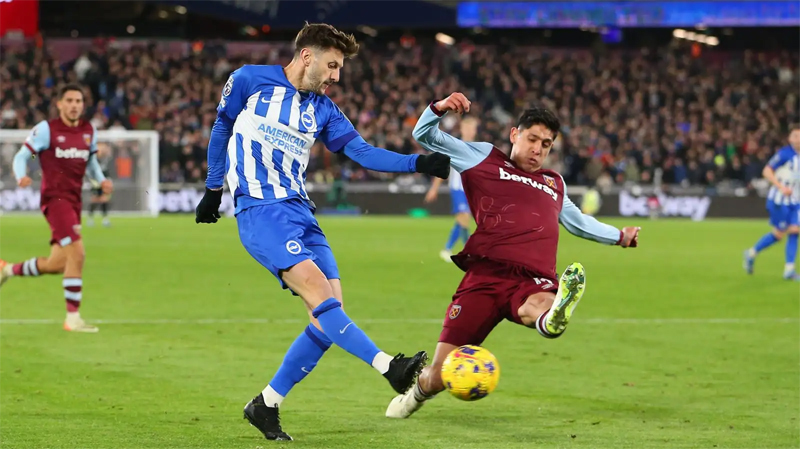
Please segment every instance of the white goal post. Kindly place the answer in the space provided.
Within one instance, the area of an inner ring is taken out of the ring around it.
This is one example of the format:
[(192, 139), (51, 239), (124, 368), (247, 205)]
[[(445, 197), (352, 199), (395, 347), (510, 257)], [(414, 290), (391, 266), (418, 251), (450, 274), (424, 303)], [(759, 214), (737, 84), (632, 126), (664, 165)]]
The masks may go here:
[[(101, 164), (104, 168), (108, 177), (114, 182), (114, 192), (111, 199), (113, 213), (120, 213), (133, 215), (158, 216), (160, 207), (159, 182), (159, 133), (154, 131), (102, 130), (97, 132), (97, 145), (101, 155)], [(28, 172), (34, 181), (33, 187), (23, 188), (17, 187), (12, 169), (13, 158), (23, 144), (31, 130), (14, 130), (0, 129), (0, 208), (4, 212), (29, 211), (39, 210), (39, 200), (41, 175), (37, 158), (31, 158), (28, 163)], [(88, 180), (84, 184), (84, 203), (88, 203), (88, 197), (92, 188)]]

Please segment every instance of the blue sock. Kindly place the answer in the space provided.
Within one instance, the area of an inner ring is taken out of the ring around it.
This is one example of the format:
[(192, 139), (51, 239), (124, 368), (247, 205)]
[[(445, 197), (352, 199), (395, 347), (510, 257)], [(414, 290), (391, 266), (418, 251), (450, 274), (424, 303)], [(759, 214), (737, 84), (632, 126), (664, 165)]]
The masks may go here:
[(468, 239), (470, 235), (468, 228), (462, 227), (461, 228), (461, 238), (464, 244), (466, 244)]
[(798, 248), (798, 234), (789, 234), (787, 238), (786, 246), (785, 251), (785, 260), (787, 265), (794, 264), (796, 259)]
[(780, 240), (774, 236), (771, 232), (763, 236), (756, 244), (753, 248), (757, 254)]
[(378, 348), (361, 329), (357, 327), (353, 321), (347, 316), (341, 307), (341, 302), (334, 298), (329, 298), (312, 311), (312, 315), (317, 318), (324, 332), (335, 344), (351, 354), (359, 358), (368, 364), (372, 365), (375, 356), (382, 352)]
[(294, 386), (301, 381), (313, 370), (317, 363), (331, 345), (331, 340), (321, 331), (312, 324), (309, 324), (294, 341), (288, 350), (279, 369), (269, 383), (270, 387), (281, 396), (285, 397)]
[(462, 227), (456, 222), (453, 227), (445, 248), (446, 250), (451, 251), (455, 244), (458, 240), (461, 233)]

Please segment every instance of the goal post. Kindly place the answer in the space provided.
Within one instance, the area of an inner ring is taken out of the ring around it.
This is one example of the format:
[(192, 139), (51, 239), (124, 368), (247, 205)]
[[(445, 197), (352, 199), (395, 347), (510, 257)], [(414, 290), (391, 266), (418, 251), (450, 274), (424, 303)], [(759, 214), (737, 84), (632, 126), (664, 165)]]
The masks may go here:
[[(114, 183), (114, 192), (111, 199), (112, 213), (145, 216), (158, 216), (160, 207), (159, 200), (159, 135), (157, 131), (103, 130), (97, 132), (97, 145), (101, 164), (107, 175)], [(31, 158), (28, 163), (28, 173), (34, 180), (33, 186), (26, 188), (18, 188), (12, 170), (13, 157), (22, 146), (31, 130), (12, 130), (0, 129), (0, 208), (4, 212), (31, 211), (39, 209), (41, 174), (37, 158)], [(84, 203), (88, 204), (90, 193), (92, 186), (85, 177), (83, 192)]]

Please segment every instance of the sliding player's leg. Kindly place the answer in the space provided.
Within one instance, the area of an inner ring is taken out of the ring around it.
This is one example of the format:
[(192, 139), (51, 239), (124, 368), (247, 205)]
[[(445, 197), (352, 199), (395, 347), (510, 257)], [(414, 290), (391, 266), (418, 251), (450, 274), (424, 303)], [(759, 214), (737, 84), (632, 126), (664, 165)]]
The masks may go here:
[[(534, 328), (543, 336), (547, 338), (556, 338), (563, 334), (572, 315), (584, 292), (585, 286), (585, 272), (583, 266), (579, 263), (573, 263), (566, 268), (559, 281), (558, 289), (555, 295), (547, 288), (542, 288), (543, 291), (530, 294), (525, 301), (517, 310), (520, 324)], [(546, 279), (541, 282), (551, 282)]]
[(459, 286), (448, 308), (432, 363), (424, 368), (415, 386), (404, 394), (396, 396), (390, 403), (385, 414), (388, 418), (407, 418), (422, 407), (426, 401), (445, 389), (441, 376), (442, 365), (448, 354), (454, 349), (463, 345), (480, 345), (496, 326), (508, 313), (508, 306), (510, 299), (506, 293), (508, 283), (500, 279), (494, 282), (486, 277), (469, 271)]

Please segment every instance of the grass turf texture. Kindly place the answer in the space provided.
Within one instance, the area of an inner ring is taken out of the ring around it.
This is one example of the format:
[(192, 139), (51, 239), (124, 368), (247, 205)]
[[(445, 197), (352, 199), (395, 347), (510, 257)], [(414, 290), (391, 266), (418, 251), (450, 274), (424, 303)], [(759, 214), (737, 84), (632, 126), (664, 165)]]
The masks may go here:
[[(533, 330), (503, 322), (484, 344), (498, 357), (503, 372), (496, 392), (482, 400), (468, 404), (442, 394), (409, 420), (390, 420), (382, 416), (393, 393), (381, 375), (336, 347), (329, 351), (314, 372), (290, 394), (283, 406), (283, 426), (297, 440), (290, 443), (267, 442), (241, 418), (242, 406), (266, 385), (307, 318), (300, 300), (279, 289), (277, 282), (246, 253), (239, 243), (233, 219), (199, 227), (189, 215), (153, 219), (116, 219), (111, 229), (83, 227), (87, 251), (83, 313), (88, 320), (101, 319), (99, 335), (74, 334), (61, 331), (64, 308), (60, 278), (13, 279), (3, 287), (0, 310), (0, 448), (252, 448), (261, 447), (332, 448), (637, 448), (658, 447), (780, 448), (800, 446), (800, 328), (798, 300), (800, 285), (782, 281), (783, 242), (761, 255), (752, 278), (741, 270), (741, 251), (768, 230), (762, 221), (642, 221), (641, 248), (624, 250), (577, 239), (562, 231), (559, 271), (572, 261), (581, 261), (587, 269), (587, 292), (565, 336), (549, 342)], [(339, 261), (348, 314), (388, 353), (434, 350), (442, 318), (462, 272), (437, 258), (451, 225), (451, 219), (357, 218), (320, 218)], [(3, 217), (0, 226), (0, 256), (13, 262), (47, 253), (48, 228), (42, 217)], [(52, 320), (49, 324), (13, 321), (22, 319)]]

